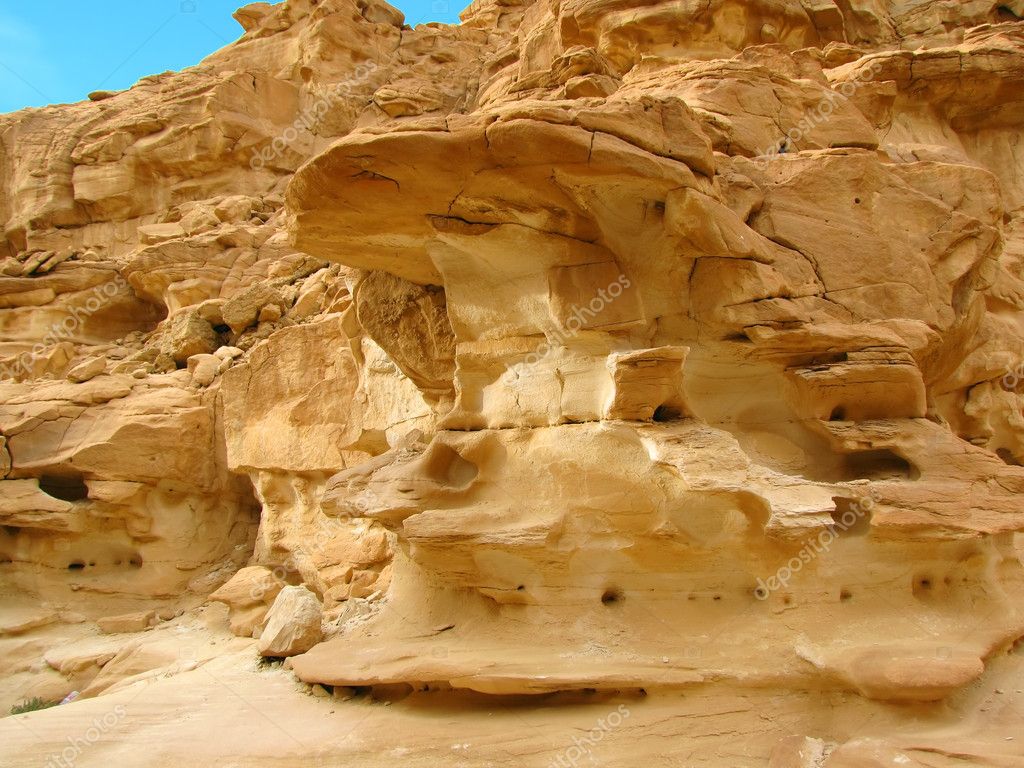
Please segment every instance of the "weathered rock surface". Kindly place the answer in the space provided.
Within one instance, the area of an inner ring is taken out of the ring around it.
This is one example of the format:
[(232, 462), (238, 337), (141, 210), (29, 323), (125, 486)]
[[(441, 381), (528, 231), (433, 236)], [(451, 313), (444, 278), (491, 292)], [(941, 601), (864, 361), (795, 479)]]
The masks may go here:
[(320, 642), (322, 638), (321, 620), (322, 616), (321, 604), (314, 594), (304, 586), (286, 586), (276, 597), (267, 615), (266, 624), (261, 633), (258, 646), (261, 656), (286, 657), (304, 653)]
[[(362, 765), (622, 765), (805, 768), (1024, 764), (1024, 157), (1024, 3), (992, 0), (679, 0), (674, 2), (475, 0), (457, 25), (405, 26), (401, 13), (377, 0), (290, 0), (239, 9), (243, 37), (187, 71), (150, 76), (125, 92), (93, 92), (88, 102), (0, 115), (0, 707), (78, 692), (86, 700), (0, 723), (7, 764), (40, 765), (106, 711), (124, 712), (88, 746), (101, 761), (131, 754), (133, 764), (263, 765), (340, 760)], [(289, 656), (283, 670), (257, 658)]]
[(267, 613), (277, 596), (286, 585), (284, 581), (268, 568), (261, 566), (252, 566), (240, 569), (224, 584), (209, 596), (210, 601), (223, 603), (228, 607), (230, 618), (230, 629), (233, 634), (244, 637), (257, 637), (265, 622)]

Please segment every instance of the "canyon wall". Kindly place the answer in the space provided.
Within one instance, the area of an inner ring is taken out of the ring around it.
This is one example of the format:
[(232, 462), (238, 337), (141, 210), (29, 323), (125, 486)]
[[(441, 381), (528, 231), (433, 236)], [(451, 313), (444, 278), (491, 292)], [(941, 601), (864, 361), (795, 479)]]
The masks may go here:
[[(1024, 765), (1024, 197), (1024, 2), (872, 0), (474, 1), (457, 25), (405, 25), (402, 13), (378, 0), (290, 0), (239, 9), (242, 38), (189, 69), (145, 78), (128, 91), (91, 93), (89, 101), (0, 115), (0, 705), (79, 694), (69, 705), (0, 724), (16, 758), (34, 766), (62, 748), (65, 735), (115, 704), (128, 712), (94, 747), (97, 760), (153, 740), (152, 721), (191, 712), (184, 691), (206, 691), (211, 728), (249, 702), (282, 733), (250, 737), (237, 729), (198, 753), (165, 745), (141, 763), (284, 765), (344, 753), (356, 764), (490, 765), (855, 766)], [(363, 717), (379, 735), (349, 739), (310, 722), (327, 708), (345, 734)], [(599, 732), (586, 749), (572, 740), (579, 731)]]

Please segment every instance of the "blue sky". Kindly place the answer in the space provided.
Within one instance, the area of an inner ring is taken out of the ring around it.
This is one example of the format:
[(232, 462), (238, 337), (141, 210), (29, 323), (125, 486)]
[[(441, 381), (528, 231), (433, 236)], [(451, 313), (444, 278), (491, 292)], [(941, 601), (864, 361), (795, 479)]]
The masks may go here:
[[(230, 15), (246, 0), (100, 0), (88, 3), (81, 0), (0, 0), (0, 114), (26, 107), (83, 100), (91, 90), (123, 90), (145, 75), (188, 67), (239, 37), (243, 31)], [(406, 14), (406, 22), (413, 25), (430, 21), (456, 23), (458, 13), (469, 0), (402, 0), (394, 4)]]

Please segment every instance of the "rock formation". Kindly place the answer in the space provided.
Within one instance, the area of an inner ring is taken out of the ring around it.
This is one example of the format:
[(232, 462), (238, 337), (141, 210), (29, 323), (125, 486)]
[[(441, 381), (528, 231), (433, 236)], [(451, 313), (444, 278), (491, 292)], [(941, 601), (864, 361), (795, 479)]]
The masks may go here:
[(0, 115), (0, 706), (35, 698), (73, 703), (0, 721), (7, 765), (63, 763), (242, 765), (635, 765), (818, 768), (1024, 764), (1024, 4), (1019, 0), (607, 0), (475, 0), (457, 25), (409, 25), (382, 0), (289, 0), (239, 9), (244, 36), (196, 66), (83, 102)]

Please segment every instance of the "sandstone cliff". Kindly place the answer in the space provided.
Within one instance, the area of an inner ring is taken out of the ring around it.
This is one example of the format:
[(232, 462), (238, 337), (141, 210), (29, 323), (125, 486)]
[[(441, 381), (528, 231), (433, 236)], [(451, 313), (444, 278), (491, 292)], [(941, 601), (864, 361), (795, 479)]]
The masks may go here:
[(402, 14), (379, 0), (290, 0), (241, 8), (242, 38), (190, 69), (145, 78), (130, 90), (0, 117), (0, 705), (79, 694), (75, 703), (0, 721), (8, 765), (44, 765), (72, 742), (74, 763), (104, 765), (509, 765), (861, 767), (1024, 764), (1024, 10), (1021, 0), (554, 0), (476, 0), (456, 25), (405, 26)]

